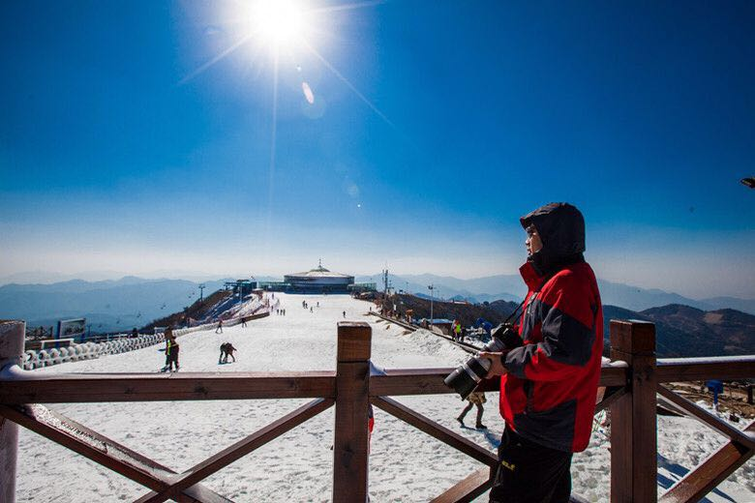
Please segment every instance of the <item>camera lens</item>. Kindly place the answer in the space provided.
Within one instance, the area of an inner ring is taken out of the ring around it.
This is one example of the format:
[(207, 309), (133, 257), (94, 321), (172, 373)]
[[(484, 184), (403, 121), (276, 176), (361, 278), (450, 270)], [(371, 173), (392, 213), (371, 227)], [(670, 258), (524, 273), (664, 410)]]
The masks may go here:
[(461, 366), (456, 369), (444, 379), (444, 383), (455, 390), (464, 399), (470, 394), (481, 380), (486, 376), (491, 364), (488, 359), (482, 359), (478, 357), (473, 357), (468, 360)]

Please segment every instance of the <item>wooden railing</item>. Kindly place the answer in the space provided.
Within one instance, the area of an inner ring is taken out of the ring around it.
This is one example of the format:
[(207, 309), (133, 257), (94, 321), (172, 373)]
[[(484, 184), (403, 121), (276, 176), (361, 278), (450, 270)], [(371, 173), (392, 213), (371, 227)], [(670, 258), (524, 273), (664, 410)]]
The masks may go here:
[[(332, 501), (339, 502), (366, 502), (368, 487), (368, 414), (370, 403), (480, 462), (484, 466), (431, 501), (436, 502), (469, 501), (488, 490), (498, 463), (495, 454), (389, 397), (395, 396), (451, 393), (442, 380), (452, 369), (401, 369), (370, 375), (371, 329), (367, 323), (339, 322), (336, 371), (300, 372), (153, 375), (149, 374), (123, 374), (49, 375), (23, 371), (17, 366), (23, 347), (24, 322), (0, 322), (0, 502), (14, 502), (17, 450), (18, 424), (27, 428), (125, 476), (150, 490), (136, 502), (186, 501), (199, 502), (224, 502), (231, 501), (201, 484), (204, 479), (334, 405), (335, 413)], [(690, 502), (699, 500), (750, 458), (754, 453), (753, 422), (742, 432), (665, 388), (662, 383), (708, 379), (737, 379), (755, 376), (755, 357), (655, 360), (655, 328), (651, 323), (611, 321), (611, 364), (603, 367), (599, 384), (610, 391), (597, 408), (611, 410), (611, 502), (657, 502), (656, 392), (678, 409), (704, 422), (729, 438), (729, 442), (688, 474), (661, 497), (662, 502)], [(174, 400), (274, 399), (310, 398), (314, 400), (180, 474), (40, 404)]]

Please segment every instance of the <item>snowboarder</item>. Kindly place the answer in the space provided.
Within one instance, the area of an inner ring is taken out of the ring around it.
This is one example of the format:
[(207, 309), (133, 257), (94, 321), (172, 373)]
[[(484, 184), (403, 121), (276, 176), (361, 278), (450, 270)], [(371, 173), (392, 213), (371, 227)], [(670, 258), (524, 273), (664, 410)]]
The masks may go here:
[(486, 403), (486, 398), (483, 392), (472, 392), (467, 398), (468, 403), (456, 420), (464, 427), (464, 418), (468, 412), (472, 409), (473, 405), (477, 407), (476, 428), (479, 429), (488, 429), (482, 422), (482, 418), (484, 411), (483, 403)]
[(220, 352), (219, 363), (228, 363), (228, 357), (230, 356), (233, 360), (234, 364), (236, 360), (233, 352), (238, 350), (229, 341), (220, 345)]
[(218, 333), (223, 333), (223, 321), (221, 320), (219, 320), (218, 324), (215, 331), (216, 335)]
[(240, 326), (245, 327), (247, 326), (246, 321), (246, 317), (242, 317), (242, 325)]

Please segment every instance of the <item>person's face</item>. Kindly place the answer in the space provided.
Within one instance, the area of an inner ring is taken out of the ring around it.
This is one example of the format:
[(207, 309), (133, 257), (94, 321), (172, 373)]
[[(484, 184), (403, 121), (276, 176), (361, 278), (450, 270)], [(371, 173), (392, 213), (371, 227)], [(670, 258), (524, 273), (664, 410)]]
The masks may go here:
[(542, 249), (543, 245), (542, 241), (535, 227), (531, 225), (526, 230), (527, 234), (527, 238), (525, 242), (525, 245), (529, 256), (531, 256)]

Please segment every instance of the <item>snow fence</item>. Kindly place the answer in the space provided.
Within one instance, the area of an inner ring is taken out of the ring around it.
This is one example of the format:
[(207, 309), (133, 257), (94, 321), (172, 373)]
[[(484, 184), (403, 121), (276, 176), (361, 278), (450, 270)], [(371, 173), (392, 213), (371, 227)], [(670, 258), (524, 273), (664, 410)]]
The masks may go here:
[(109, 341), (97, 343), (91, 342), (80, 344), (74, 344), (66, 347), (37, 350), (26, 350), (23, 356), (22, 366), (26, 371), (67, 362), (92, 359), (109, 354), (116, 354), (143, 348), (163, 342), (164, 338), (163, 334), (155, 334), (153, 335), (141, 335), (135, 338), (124, 337)]
[[(28, 350), (24, 353), (22, 366), (26, 371), (67, 362), (84, 360), (97, 358), (104, 355), (121, 353), (143, 348), (164, 342), (164, 333), (158, 333), (153, 335), (141, 335), (135, 338), (121, 337), (114, 340), (99, 343), (89, 342), (58, 348), (50, 348), (39, 350)], [(177, 337), (191, 333), (215, 328), (218, 324), (214, 322), (193, 327), (173, 330), (173, 334)], [(240, 324), (242, 320), (242, 316), (222, 321), (224, 326), (228, 327)], [(247, 321), (269, 316), (269, 311), (243, 317)]]

